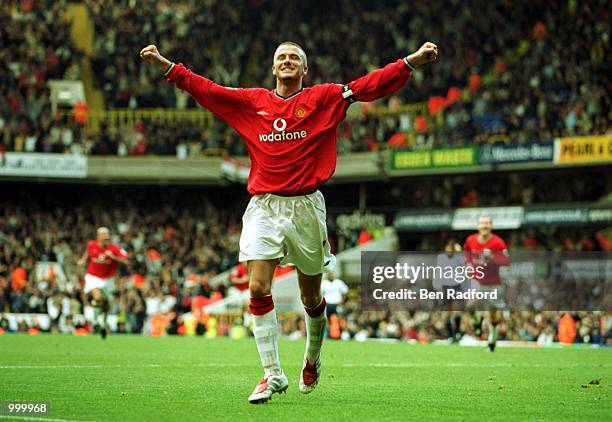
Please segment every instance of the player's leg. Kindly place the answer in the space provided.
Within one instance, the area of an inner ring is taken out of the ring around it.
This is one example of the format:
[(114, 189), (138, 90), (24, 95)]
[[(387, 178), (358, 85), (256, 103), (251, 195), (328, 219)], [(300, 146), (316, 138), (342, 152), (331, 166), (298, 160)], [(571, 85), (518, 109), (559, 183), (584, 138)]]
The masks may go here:
[(321, 365), (320, 353), (325, 331), (326, 321), (326, 303), (321, 293), (321, 284), (322, 274), (312, 275), (305, 274), (298, 270), (298, 278), (302, 303), (305, 309), (306, 333), (306, 348), (301, 376), (299, 386), (300, 391), (305, 394), (312, 392), (318, 383), (320, 372), (320, 363)]
[(472, 330), (477, 338), (481, 339), (483, 334), (483, 325), (484, 319), (481, 311), (471, 310), (469, 315), (470, 319), (470, 323)]
[[(483, 303), (475, 299), (471, 300), (468, 300), (466, 305), (470, 316), (471, 326), (475, 336), (480, 339), (482, 339), (484, 332), (484, 328), (486, 328), (485, 320), (485, 314), (486, 312), (482, 310)], [(465, 283), (464, 284), (464, 292), (471, 291), (471, 290), (480, 291), (482, 290), (480, 283), (472, 279)]]
[(270, 260), (254, 260), (248, 261), (250, 298), (250, 309), (253, 320), (253, 331), (264, 372), (264, 376), (248, 399), (251, 404), (264, 403), (270, 399), (273, 393), (281, 393), (287, 390), (288, 381), (281, 368), (278, 347), (278, 339), (279, 333), (277, 319), (271, 292), (272, 280), (278, 259)]
[(501, 321), (501, 312), (497, 310), (490, 310), (488, 313), (488, 335), (487, 344), (490, 351), (492, 352), (495, 350), (496, 344), (498, 338)]
[(240, 239), (240, 261), (248, 263), (250, 296), (250, 307), (253, 323), (253, 331), (264, 372), (264, 376), (248, 399), (253, 404), (263, 403), (269, 400), (273, 393), (281, 393), (287, 389), (288, 381), (281, 368), (278, 350), (278, 326), (271, 293), (271, 284), (275, 268), (280, 258), (284, 256), (282, 226), (283, 220), (279, 214), (279, 208), (273, 201), (272, 195), (253, 196), (243, 216), (243, 227)]
[(285, 242), (287, 246), (287, 258), (297, 267), (301, 298), (305, 308), (305, 318), (307, 335), (304, 362), (300, 378), (299, 388), (302, 393), (310, 393), (316, 386), (320, 377), (320, 367), (321, 363), (320, 352), (324, 334), (326, 322), (325, 308), (326, 304), (321, 294), (321, 277), (323, 272), (333, 269), (335, 262), (335, 258), (331, 252), (327, 237), (325, 203), (322, 193), (318, 192), (296, 199), (292, 204), (292, 211), (290, 215), (293, 223), (287, 230), (285, 234)]
[(281, 373), (280, 363), (278, 357), (277, 339), (278, 335), (277, 320), (273, 300), (271, 294), (271, 285), (273, 276), (278, 260), (254, 260), (248, 262), (249, 276), (250, 281), (249, 285), (250, 293), (250, 310), (253, 316), (254, 334), (264, 370), (266, 376), (271, 375), (277, 375)]
[[(105, 309), (108, 313), (108, 306), (101, 288), (93, 288), (89, 293), (89, 303), (93, 310), (93, 325), (99, 327), (99, 332), (102, 338), (106, 338), (106, 328), (105, 324), (106, 318)], [(103, 319), (100, 323), (100, 317), (101, 313), (103, 315)]]
[(84, 278), (85, 283), (84, 292), (88, 300), (89, 304), (93, 310), (93, 317), (91, 322), (95, 325), (93, 326), (99, 325), (99, 320), (103, 298), (103, 293), (102, 289), (104, 289), (106, 285), (104, 280), (91, 274), (87, 273)]
[(95, 286), (85, 290), (88, 291), (89, 304), (93, 309), (93, 318), (92, 322), (94, 325), (94, 327), (101, 327), (100, 322), (100, 317), (102, 305), (103, 297), (102, 288), (101, 284), (96, 283)]
[(110, 307), (110, 301), (112, 297), (112, 293), (114, 289), (114, 279), (106, 279), (104, 288), (101, 289), (100, 310), (102, 314), (102, 322), (100, 332), (102, 338), (105, 339), (107, 335), (108, 329), (108, 325), (107, 320)]
[(457, 343), (458, 342), (460, 341), (464, 333), (462, 332), (461, 315), (461, 314), (457, 312), (453, 312), (453, 317), (452, 315), (453, 320), (454, 334), (454, 339)]
[(89, 304), (94, 310), (94, 317), (92, 322), (96, 325), (99, 323), (100, 307), (101, 300), (102, 294), (100, 288), (94, 288), (90, 290), (88, 296), (89, 300)]

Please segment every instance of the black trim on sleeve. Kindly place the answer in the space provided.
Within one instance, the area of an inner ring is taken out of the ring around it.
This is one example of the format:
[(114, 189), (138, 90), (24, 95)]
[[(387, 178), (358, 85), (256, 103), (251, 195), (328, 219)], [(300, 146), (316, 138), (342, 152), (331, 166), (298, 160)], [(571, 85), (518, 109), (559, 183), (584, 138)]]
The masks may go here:
[(350, 104), (354, 103), (356, 100), (353, 93), (352, 89), (351, 89), (349, 84), (347, 84), (342, 86), (342, 97)]
[(168, 76), (172, 69), (174, 68), (175, 64), (173, 61), (168, 68), (163, 74), (164, 76)]
[(407, 67), (412, 71), (413, 71), (417, 68), (415, 66), (411, 65), (409, 61), (408, 62), (408, 57), (404, 57), (403, 60)]

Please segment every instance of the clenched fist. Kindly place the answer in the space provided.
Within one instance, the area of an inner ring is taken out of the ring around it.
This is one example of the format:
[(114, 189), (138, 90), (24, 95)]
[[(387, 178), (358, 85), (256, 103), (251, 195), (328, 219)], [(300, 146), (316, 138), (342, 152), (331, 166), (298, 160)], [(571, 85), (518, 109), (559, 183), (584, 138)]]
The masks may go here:
[(167, 59), (161, 55), (155, 45), (149, 45), (140, 51), (140, 57), (147, 62), (153, 64), (157, 66), (164, 71), (168, 70), (172, 63)]
[(406, 59), (412, 67), (416, 67), (437, 60), (438, 56), (438, 49), (437, 45), (430, 42), (426, 42), (414, 53), (406, 57)]

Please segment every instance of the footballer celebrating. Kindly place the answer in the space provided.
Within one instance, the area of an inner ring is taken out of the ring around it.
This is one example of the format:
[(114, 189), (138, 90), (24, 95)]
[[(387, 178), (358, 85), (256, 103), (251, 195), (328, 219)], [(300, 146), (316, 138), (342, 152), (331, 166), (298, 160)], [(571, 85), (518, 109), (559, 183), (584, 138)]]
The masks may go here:
[(107, 334), (107, 319), (110, 301), (115, 285), (115, 277), (117, 273), (118, 264), (127, 264), (128, 260), (127, 252), (118, 246), (110, 242), (110, 232), (108, 228), (104, 227), (98, 227), (96, 234), (96, 240), (92, 240), (88, 242), (85, 253), (78, 263), (81, 267), (88, 261), (85, 277), (84, 276), (85, 284), (84, 293), (88, 296), (90, 305), (94, 308), (94, 323), (98, 322), (100, 312), (104, 315), (100, 329), (101, 338), (105, 339)]
[[(481, 267), (483, 271), (474, 274), (482, 274), (482, 277), (474, 278), (471, 286), (481, 291), (493, 288), (504, 291), (501, 287), (500, 267), (509, 265), (510, 261), (505, 241), (499, 236), (492, 232), (492, 218), (489, 216), (479, 216), (477, 222), (477, 227), (478, 233), (472, 234), (466, 240), (464, 247), (464, 252), (467, 264), (473, 267)], [(488, 347), (492, 353), (495, 349), (496, 343), (502, 318), (501, 312), (495, 309), (490, 309), (488, 321)]]
[(288, 380), (281, 367), (277, 343), (279, 333), (271, 290), (272, 279), (276, 265), (296, 265), (301, 298), (305, 308), (306, 332), (306, 348), (298, 389), (305, 394), (312, 392), (319, 382), (321, 366), (320, 352), (326, 323), (326, 303), (321, 293), (322, 273), (331, 270), (335, 264), (327, 239), (325, 201), (319, 189), (334, 173), (336, 164), (336, 129), (345, 117), (349, 105), (356, 101), (373, 101), (397, 91), (405, 85), (415, 67), (438, 59), (438, 47), (428, 41), (416, 52), (345, 85), (327, 83), (303, 88), (303, 79), (308, 73), (307, 55), (297, 43), (283, 41), (274, 52), (271, 70), (276, 79), (276, 89), (270, 90), (261, 88), (245, 89), (223, 87), (163, 57), (154, 44), (143, 48), (140, 53), (142, 59), (160, 68), (170, 83), (187, 92), (201, 105), (233, 127), (244, 140), (252, 163), (247, 188), (252, 197), (243, 217), (243, 227), (240, 240), (240, 261), (247, 262), (249, 276), (250, 310), (253, 315), (253, 332), (265, 374), (247, 400), (254, 404), (267, 402), (273, 394), (287, 391)]

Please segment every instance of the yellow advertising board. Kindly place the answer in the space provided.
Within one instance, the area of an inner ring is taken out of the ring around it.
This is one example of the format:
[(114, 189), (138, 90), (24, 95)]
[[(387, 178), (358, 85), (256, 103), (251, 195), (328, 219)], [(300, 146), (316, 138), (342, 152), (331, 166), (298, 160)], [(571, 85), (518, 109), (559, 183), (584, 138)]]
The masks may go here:
[(561, 164), (584, 163), (594, 163), (612, 161), (612, 135), (597, 135), (595, 136), (565, 137), (555, 140), (555, 163)]

